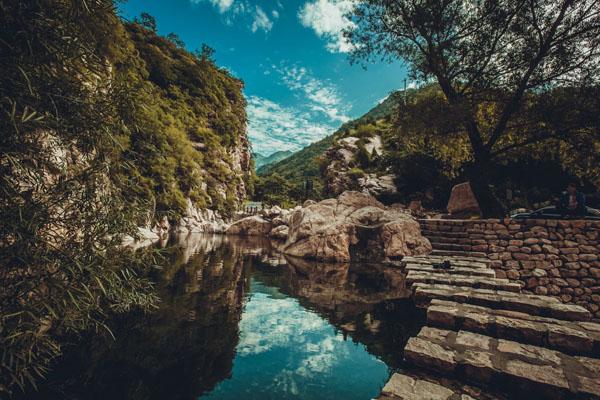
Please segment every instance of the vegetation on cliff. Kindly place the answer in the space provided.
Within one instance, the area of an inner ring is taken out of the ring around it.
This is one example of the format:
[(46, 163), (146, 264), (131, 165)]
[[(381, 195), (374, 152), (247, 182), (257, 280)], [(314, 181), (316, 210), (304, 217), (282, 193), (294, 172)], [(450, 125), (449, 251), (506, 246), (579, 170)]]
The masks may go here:
[(145, 269), (155, 264), (152, 252), (141, 254), (120, 247), (123, 235), (136, 234), (139, 223), (148, 223), (153, 212), (166, 214), (175, 219), (184, 209), (187, 196), (198, 206), (208, 205), (224, 212), (243, 199), (252, 182), (252, 170), (245, 130), (245, 102), (241, 93), (242, 83), (214, 65), (208, 46), (196, 56), (184, 51), (174, 34), (165, 39), (157, 36), (147, 15), (142, 23), (125, 23), (116, 16), (112, 0), (54, 2), (46, 0), (20, 2), (0, 0), (0, 70), (0, 222), (0, 276), (4, 285), (0, 298), (0, 393), (4, 394), (36, 383), (60, 353), (66, 337), (73, 337), (88, 329), (110, 329), (103, 324), (107, 313), (128, 311), (133, 308), (150, 309), (158, 302), (151, 283), (142, 277)]

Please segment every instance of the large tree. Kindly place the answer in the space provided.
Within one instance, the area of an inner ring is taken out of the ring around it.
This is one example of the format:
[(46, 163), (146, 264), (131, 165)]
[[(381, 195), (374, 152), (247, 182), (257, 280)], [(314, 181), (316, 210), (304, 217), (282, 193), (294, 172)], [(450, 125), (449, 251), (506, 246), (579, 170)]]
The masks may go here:
[[(506, 145), (507, 132), (515, 132), (522, 121), (520, 117), (525, 98), (530, 94), (561, 86), (592, 86), (598, 83), (600, 63), (600, 3), (596, 0), (362, 0), (356, 4), (351, 14), (353, 25), (344, 33), (354, 46), (352, 60), (369, 60), (376, 57), (391, 59), (399, 58), (409, 63), (414, 78), (421, 81), (437, 81), (454, 118), (458, 120), (470, 146), (471, 162), (468, 173), (475, 192), (486, 216), (503, 215), (503, 208), (490, 190), (488, 178), (496, 157), (505, 152), (543, 140), (545, 135), (529, 136)], [(482, 103), (493, 104), (493, 111), (483, 124), (477, 114)]]

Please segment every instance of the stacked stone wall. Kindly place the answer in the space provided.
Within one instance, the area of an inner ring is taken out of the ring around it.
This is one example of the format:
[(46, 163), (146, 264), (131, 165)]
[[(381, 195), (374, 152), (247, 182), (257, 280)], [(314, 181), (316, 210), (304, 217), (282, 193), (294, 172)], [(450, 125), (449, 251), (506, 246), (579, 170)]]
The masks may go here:
[(491, 259), (498, 278), (506, 278), (522, 284), (524, 291), (538, 294), (558, 297), (564, 302), (584, 306), (594, 314), (595, 318), (600, 318), (600, 221), (570, 220), (521, 220), (506, 219), (502, 220), (426, 220), (427, 230), (434, 230), (444, 237), (444, 232), (467, 232), (466, 238), (455, 238), (462, 251), (483, 252)]

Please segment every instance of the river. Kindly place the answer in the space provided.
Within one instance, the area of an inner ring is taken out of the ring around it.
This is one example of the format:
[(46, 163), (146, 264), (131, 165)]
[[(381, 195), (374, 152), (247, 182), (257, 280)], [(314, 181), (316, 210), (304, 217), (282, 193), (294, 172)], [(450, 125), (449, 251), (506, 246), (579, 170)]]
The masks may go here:
[(405, 343), (424, 324), (424, 316), (413, 308), (408, 300), (401, 271), (373, 264), (321, 264), (283, 257), (272, 249), (268, 241), (219, 236), (193, 235), (185, 238), (174, 238), (169, 244), (163, 268), (152, 270), (151, 277), (156, 283), (161, 299), (159, 310), (149, 313), (135, 312), (111, 317), (108, 324), (115, 335), (114, 340), (105, 332), (93, 332), (67, 346), (64, 354), (41, 387), (27, 395), (27, 399), (288, 399), (371, 399), (377, 395), (394, 370), (402, 369), (401, 353)]

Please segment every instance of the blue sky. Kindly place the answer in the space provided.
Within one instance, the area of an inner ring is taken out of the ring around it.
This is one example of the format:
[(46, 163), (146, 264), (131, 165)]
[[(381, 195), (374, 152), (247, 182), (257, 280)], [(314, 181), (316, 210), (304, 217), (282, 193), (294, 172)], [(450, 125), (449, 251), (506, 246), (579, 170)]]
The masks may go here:
[(350, 66), (347, 53), (351, 47), (340, 34), (341, 29), (350, 23), (344, 16), (353, 0), (129, 0), (119, 5), (121, 15), (131, 20), (142, 12), (148, 12), (156, 18), (159, 33), (163, 35), (173, 32), (181, 37), (189, 50), (195, 50), (205, 43), (216, 49), (215, 58), (218, 65), (226, 68), (245, 82), (244, 92), (248, 102), (248, 131), (254, 151), (267, 155), (279, 150), (297, 150), (332, 133), (345, 121), (359, 117), (388, 95), (390, 91), (401, 88), (406, 73), (404, 66), (399, 63), (381, 63), (369, 64), (366, 70), (360, 65)]

